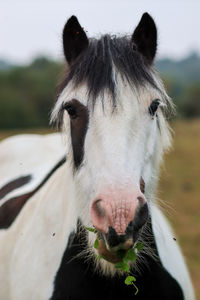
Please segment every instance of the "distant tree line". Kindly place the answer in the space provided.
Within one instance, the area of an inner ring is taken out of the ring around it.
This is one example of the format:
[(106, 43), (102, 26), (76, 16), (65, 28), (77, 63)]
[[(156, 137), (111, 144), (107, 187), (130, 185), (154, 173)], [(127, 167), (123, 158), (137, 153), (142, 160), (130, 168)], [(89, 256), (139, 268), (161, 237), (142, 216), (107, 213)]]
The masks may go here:
[(176, 105), (177, 109), (177, 118), (193, 118), (200, 117), (200, 56), (194, 52), (184, 59), (179, 61), (175, 61), (168, 59), (163, 59), (157, 62), (156, 65), (165, 84), (167, 91), (169, 95), (173, 100)]
[(50, 111), (55, 99), (56, 92), (56, 88), (62, 68), (62, 64), (43, 58), (37, 58), (29, 66), (21, 66), (11, 67), (0, 71), (0, 129), (7, 128), (48, 127)]
[[(11, 66), (0, 60), (0, 129), (24, 128), (39, 127), (47, 127), (49, 123), (49, 117), (51, 109), (55, 100), (57, 85), (60, 79), (63, 68), (62, 63), (53, 61), (43, 57), (39, 57), (33, 61), (29, 66)], [(175, 103), (177, 107), (177, 118), (189, 118), (200, 117), (200, 57), (194, 53), (185, 59), (177, 62), (167, 59), (158, 61), (156, 65), (167, 88), (168, 93)]]

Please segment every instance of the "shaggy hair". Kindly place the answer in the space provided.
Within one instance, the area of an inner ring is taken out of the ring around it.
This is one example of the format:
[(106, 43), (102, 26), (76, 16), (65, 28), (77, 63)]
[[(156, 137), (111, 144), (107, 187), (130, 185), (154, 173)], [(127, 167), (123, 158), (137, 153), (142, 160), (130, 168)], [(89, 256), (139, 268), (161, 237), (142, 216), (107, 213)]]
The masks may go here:
[(155, 79), (155, 70), (146, 62), (144, 57), (137, 51), (135, 46), (129, 37), (125, 36), (121, 37), (112, 36), (108, 35), (104, 35), (98, 39), (93, 38), (89, 39), (89, 45), (69, 67), (64, 79), (59, 88), (59, 96), (70, 81), (73, 81), (74, 87), (75, 88), (81, 84), (86, 82), (88, 89), (88, 95), (94, 105), (96, 100), (99, 95), (103, 95), (105, 90), (110, 92), (113, 101), (113, 105), (115, 108), (116, 91), (117, 85), (115, 73), (120, 73), (122, 79), (134, 87), (139, 88), (148, 84), (159, 91), (162, 95), (162, 90), (157, 83)]

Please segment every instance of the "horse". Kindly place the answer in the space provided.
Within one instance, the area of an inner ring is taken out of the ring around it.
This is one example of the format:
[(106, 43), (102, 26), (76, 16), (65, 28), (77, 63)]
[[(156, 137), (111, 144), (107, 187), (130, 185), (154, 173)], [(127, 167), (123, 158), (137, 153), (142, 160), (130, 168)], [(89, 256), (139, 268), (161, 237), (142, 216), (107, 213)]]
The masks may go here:
[[(139, 23), (131, 36), (104, 35), (98, 38), (89, 38), (75, 16), (68, 19), (63, 31), (63, 49), (67, 64), (65, 76), (60, 86), (56, 103), (53, 109), (51, 121), (57, 123), (64, 137), (66, 158), (37, 191), (26, 202), (10, 226), (0, 231), (0, 300), (66, 300), (135, 299), (191, 300), (195, 299), (194, 293), (190, 278), (184, 259), (173, 232), (161, 209), (156, 197), (156, 192), (160, 166), (165, 152), (170, 148), (171, 142), (170, 128), (167, 121), (169, 115), (173, 110), (173, 104), (165, 91), (163, 84), (153, 66), (157, 48), (157, 30), (154, 20), (148, 13), (144, 13)], [(120, 261), (119, 253), (126, 255), (138, 242), (142, 243), (143, 249), (137, 253), (135, 262), (130, 263), (130, 268), (136, 279), (136, 285), (139, 291), (136, 296), (133, 286), (124, 285), (126, 273), (116, 268), (115, 263)], [(97, 236), (99, 243), (98, 247), (93, 247)], [(89, 226), (96, 234), (87, 230)]]

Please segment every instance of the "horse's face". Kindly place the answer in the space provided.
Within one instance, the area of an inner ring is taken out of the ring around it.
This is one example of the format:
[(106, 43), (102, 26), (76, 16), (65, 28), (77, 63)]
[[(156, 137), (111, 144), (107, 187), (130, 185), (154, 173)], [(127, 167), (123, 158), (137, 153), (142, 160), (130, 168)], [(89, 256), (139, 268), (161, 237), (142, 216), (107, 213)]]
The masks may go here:
[[(114, 99), (109, 90), (105, 88), (102, 94), (96, 94), (95, 99), (88, 98), (88, 80), (83, 81), (75, 86), (72, 78), (62, 92), (54, 110), (55, 115), (62, 114), (63, 128), (66, 133), (68, 149), (67, 158), (73, 174), (77, 207), (82, 223), (87, 226), (93, 225), (98, 231), (106, 246), (100, 249), (106, 256), (106, 251), (130, 248), (138, 238), (141, 230), (147, 220), (149, 212), (145, 190), (150, 190), (155, 173), (162, 151), (162, 144), (160, 131), (164, 120), (159, 105), (162, 105), (161, 93), (155, 87), (147, 83), (135, 88), (124, 79), (113, 63), (112, 68), (112, 76), (114, 73), (115, 94)], [(78, 28), (77, 20), (70, 19), (65, 27), (64, 36), (69, 34), (75, 26), (76, 34), (81, 35), (82, 27)], [(85, 32), (82, 36), (83, 50), (88, 48)], [(74, 55), (67, 53), (65, 47), (65, 55), (70, 63)]]
[(79, 203), (78, 206), (80, 210), (79, 213), (87, 226), (89, 221), (105, 236), (109, 246), (112, 247), (119, 246), (126, 247), (123, 243), (128, 241), (127, 245), (136, 241), (138, 230), (143, 226), (147, 219), (148, 215), (148, 210), (147, 201), (144, 194), (145, 185), (149, 184), (153, 173), (152, 166), (152, 159), (157, 148), (158, 134), (156, 111), (153, 117), (149, 111), (152, 102), (156, 106), (157, 96), (155, 92), (147, 91), (141, 93), (140, 97), (133, 92), (129, 86), (125, 86), (122, 81), (119, 88), (119, 93), (115, 110), (113, 111), (112, 103), (109, 95), (105, 94), (103, 107), (101, 100), (97, 101), (94, 110), (87, 102), (86, 89), (80, 88), (68, 95), (64, 105), (67, 111), (64, 112), (64, 116), (65, 128), (67, 128), (68, 140), (71, 145), (69, 156), (71, 156), (71, 165), (73, 165), (74, 175), (75, 189)]

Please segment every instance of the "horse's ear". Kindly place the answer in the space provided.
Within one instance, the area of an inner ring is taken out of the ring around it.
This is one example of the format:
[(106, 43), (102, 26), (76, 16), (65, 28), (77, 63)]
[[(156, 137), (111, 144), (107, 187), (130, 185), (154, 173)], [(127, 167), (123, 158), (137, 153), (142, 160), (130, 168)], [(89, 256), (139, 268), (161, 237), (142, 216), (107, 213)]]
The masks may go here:
[(151, 16), (147, 13), (144, 13), (141, 19), (132, 36), (132, 42), (136, 45), (137, 49), (146, 59), (150, 65), (153, 61), (156, 53), (157, 45), (157, 31), (155, 23)]
[(72, 16), (67, 22), (65, 25), (63, 32), (63, 44), (64, 54), (68, 63), (70, 63), (76, 59), (79, 55), (88, 45), (88, 39), (83, 29), (80, 25), (76, 17)]

